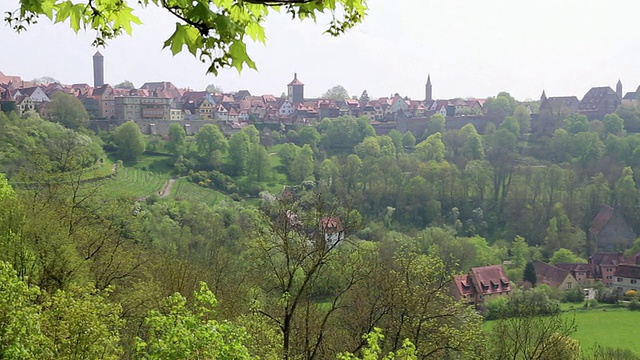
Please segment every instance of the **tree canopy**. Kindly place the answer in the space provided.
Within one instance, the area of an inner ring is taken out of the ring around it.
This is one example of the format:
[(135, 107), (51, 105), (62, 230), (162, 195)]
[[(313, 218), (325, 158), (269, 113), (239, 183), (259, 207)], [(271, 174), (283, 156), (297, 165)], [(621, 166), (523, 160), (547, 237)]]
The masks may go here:
[(323, 100), (324, 99), (343, 100), (349, 98), (349, 94), (347, 90), (341, 85), (336, 85), (326, 91), (322, 96)]
[(58, 92), (53, 95), (49, 104), (49, 109), (51, 116), (51, 120), (57, 122), (70, 129), (76, 129), (89, 126), (89, 116), (81, 102), (77, 97), (62, 92)]
[(97, 31), (93, 46), (104, 46), (110, 40), (124, 34), (131, 34), (133, 24), (142, 24), (136, 13), (142, 10), (134, 8), (137, 3), (144, 8), (155, 6), (162, 8), (174, 16), (177, 20), (173, 34), (164, 42), (164, 47), (169, 48), (174, 55), (182, 51), (186, 45), (188, 52), (202, 61), (209, 64), (208, 72), (217, 74), (220, 69), (226, 67), (233, 67), (240, 71), (246, 66), (255, 69), (256, 65), (247, 52), (246, 46), (247, 38), (262, 43), (266, 42), (264, 24), (270, 12), (283, 11), (295, 18), (302, 20), (308, 19), (315, 20), (320, 13), (329, 13), (331, 17), (326, 33), (334, 36), (338, 36), (362, 21), (367, 11), (366, 0), (330, 0), (324, 1), (290, 0), (197, 0), (193, 1), (171, 0), (104, 0), (100, 1), (82, 0), (46, 0), (40, 1), (20, 0), (18, 9), (5, 15), (5, 20), (15, 31), (20, 32), (25, 30), (43, 16), (56, 23), (68, 21), (71, 29), (77, 33), (81, 29), (89, 29)]

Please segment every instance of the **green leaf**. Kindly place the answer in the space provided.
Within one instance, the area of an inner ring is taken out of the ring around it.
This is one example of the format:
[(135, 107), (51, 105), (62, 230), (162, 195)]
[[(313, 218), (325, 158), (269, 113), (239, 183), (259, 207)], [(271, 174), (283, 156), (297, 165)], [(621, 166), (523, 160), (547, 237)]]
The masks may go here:
[(236, 68), (240, 73), (245, 62), (251, 69), (256, 69), (255, 63), (250, 59), (246, 51), (246, 45), (241, 41), (234, 41), (232, 45), (230, 46), (229, 51), (232, 61), (231, 65)]
[(133, 9), (129, 7), (125, 7), (125, 8), (121, 10), (114, 22), (114, 27), (120, 27), (125, 30), (126, 34), (131, 34), (132, 30), (131, 24), (134, 23), (138, 25), (142, 24), (141, 20), (136, 16), (132, 13)]
[(173, 55), (175, 55), (181, 51), (185, 44), (191, 54), (196, 55), (201, 43), (201, 37), (197, 29), (187, 25), (183, 25), (179, 23), (176, 23), (176, 29), (169, 39), (165, 41), (164, 46), (165, 48), (168, 47), (171, 49)]

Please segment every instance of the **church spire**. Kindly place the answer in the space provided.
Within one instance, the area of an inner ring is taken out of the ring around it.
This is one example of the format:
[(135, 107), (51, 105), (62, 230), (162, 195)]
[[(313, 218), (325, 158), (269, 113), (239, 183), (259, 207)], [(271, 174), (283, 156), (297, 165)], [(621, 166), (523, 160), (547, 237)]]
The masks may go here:
[(548, 100), (547, 99), (547, 97), (544, 90), (543, 90), (540, 98), (541, 102), (544, 101)]
[(616, 85), (616, 93), (619, 99), (622, 99), (622, 90), (623, 92), (621, 80), (619, 79)]
[(425, 86), (425, 101), (431, 101), (433, 100), (432, 93), (432, 86), (430, 76), (430, 74), (429, 73), (427, 80), (427, 82)]

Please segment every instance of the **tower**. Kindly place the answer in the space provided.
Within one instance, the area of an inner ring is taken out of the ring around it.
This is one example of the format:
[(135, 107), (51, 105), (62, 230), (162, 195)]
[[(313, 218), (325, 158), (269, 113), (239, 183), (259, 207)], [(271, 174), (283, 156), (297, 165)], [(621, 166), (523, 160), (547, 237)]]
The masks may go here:
[(622, 84), (620, 80), (619, 79), (616, 85), (616, 92), (618, 99), (622, 99), (622, 93), (623, 89), (622, 88)]
[(94, 84), (94, 88), (98, 88), (104, 85), (104, 59), (101, 53), (98, 50), (93, 56), (93, 70)]
[(425, 101), (431, 101), (433, 100), (432, 93), (432, 86), (430, 78), (430, 75), (428, 75), (427, 84), (426, 82), (425, 89)]
[(540, 101), (541, 103), (547, 100), (547, 97), (544, 90), (543, 91), (541, 95)]
[(296, 104), (297, 103), (302, 103), (304, 100), (304, 84), (297, 79), (297, 73), (294, 73), (294, 78), (292, 82), (288, 84), (288, 98), (289, 102)]

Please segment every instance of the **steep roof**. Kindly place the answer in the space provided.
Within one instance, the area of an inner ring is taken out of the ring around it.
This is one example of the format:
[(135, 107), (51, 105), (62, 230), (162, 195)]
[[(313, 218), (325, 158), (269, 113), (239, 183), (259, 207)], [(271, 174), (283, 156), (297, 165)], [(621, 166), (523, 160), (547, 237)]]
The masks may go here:
[(571, 271), (576, 272), (590, 272), (591, 270), (590, 265), (588, 264), (557, 264), (554, 266), (563, 270), (571, 272)]
[(619, 252), (618, 253), (596, 252), (590, 258), (590, 263), (596, 266), (600, 265), (601, 266), (616, 266), (620, 264), (625, 262), (623, 254)]
[(545, 263), (537, 260), (534, 264), (536, 273), (537, 281), (540, 284), (546, 284), (550, 286), (555, 288), (559, 287), (566, 278), (570, 275), (569, 271), (559, 268), (550, 264)]
[(475, 294), (475, 290), (471, 279), (468, 273), (467, 274), (459, 275), (454, 276), (454, 280), (455, 286), (459, 294), (466, 296), (473, 294)]
[(640, 279), (640, 266), (634, 265), (619, 265), (616, 269), (614, 275), (614, 276), (623, 277), (627, 278)]
[(288, 86), (293, 85), (304, 85), (299, 79), (298, 81), (297, 74), (298, 73), (294, 73), (294, 78), (288, 85)]
[(474, 283), (477, 292), (487, 295), (489, 294), (500, 293), (511, 290), (509, 280), (502, 265), (491, 265), (493, 266), (477, 267), (471, 268), (470, 273)]
[(601, 207), (599, 211), (593, 220), (589, 231), (592, 236), (595, 236), (599, 234), (607, 223), (614, 215), (614, 208), (605, 205)]
[(610, 96), (618, 97), (614, 90), (607, 86), (605, 87), (594, 87), (589, 90), (585, 95), (578, 106), (578, 111), (582, 112), (593, 111), (599, 111), (602, 103)]

